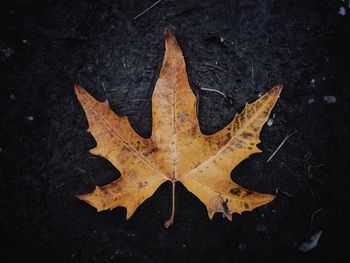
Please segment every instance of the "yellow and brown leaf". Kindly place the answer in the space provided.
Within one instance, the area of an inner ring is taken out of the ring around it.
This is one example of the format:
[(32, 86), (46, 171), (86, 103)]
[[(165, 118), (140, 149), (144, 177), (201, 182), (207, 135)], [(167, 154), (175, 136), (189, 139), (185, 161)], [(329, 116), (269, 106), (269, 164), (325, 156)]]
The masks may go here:
[[(210, 219), (217, 212), (222, 212), (230, 221), (233, 213), (240, 213), (244, 211), (249, 211), (273, 200), (274, 196), (255, 192), (245, 189), (231, 180), (230, 175), (233, 168), (252, 154), (260, 152), (256, 145), (260, 142), (259, 137), (260, 132), (279, 96), (282, 89), (281, 85), (275, 87), (262, 97), (251, 104), (246, 104), (245, 108), (241, 113), (236, 115), (232, 122), (219, 132), (208, 136), (201, 133), (196, 113), (196, 99), (189, 85), (184, 58), (181, 50), (171, 31), (165, 30), (165, 53), (162, 68), (152, 96), (152, 136), (147, 139), (141, 137), (133, 130), (127, 118), (116, 115), (110, 108), (107, 101), (99, 102), (78, 85), (75, 86), (75, 93), (85, 112), (89, 125), (88, 131), (92, 134), (98, 145), (90, 152), (108, 159), (121, 173), (121, 177), (110, 184), (96, 188), (93, 192), (77, 197), (93, 206), (99, 211), (122, 206), (127, 208), (127, 218), (130, 218), (139, 205), (152, 195), (162, 183), (170, 180), (173, 184), (173, 202), (175, 197), (174, 193), (175, 183), (180, 182), (206, 205)], [(171, 219), (165, 223), (167, 227), (172, 224), (174, 215), (174, 201)]]

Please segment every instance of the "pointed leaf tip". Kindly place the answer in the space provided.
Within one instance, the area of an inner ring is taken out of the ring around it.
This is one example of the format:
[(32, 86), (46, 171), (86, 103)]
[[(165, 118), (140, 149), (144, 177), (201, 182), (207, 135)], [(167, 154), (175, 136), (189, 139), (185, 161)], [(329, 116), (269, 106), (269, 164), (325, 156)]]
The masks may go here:
[(80, 96), (85, 95), (87, 94), (86, 90), (78, 84), (75, 84), (74, 87), (74, 91), (75, 95), (79, 98)]
[(177, 41), (175, 36), (169, 28), (166, 28), (165, 31), (165, 39), (166, 51), (172, 53), (178, 53), (182, 54), (182, 52)]
[(269, 92), (269, 93), (274, 95), (279, 96), (283, 89), (283, 84), (281, 84), (274, 86)]
[(174, 36), (170, 28), (166, 27), (168, 28), (165, 28), (164, 32), (165, 38), (170, 37), (174, 37)]
[(83, 89), (77, 84), (74, 85), (74, 91), (76, 95), (78, 93), (80, 89)]

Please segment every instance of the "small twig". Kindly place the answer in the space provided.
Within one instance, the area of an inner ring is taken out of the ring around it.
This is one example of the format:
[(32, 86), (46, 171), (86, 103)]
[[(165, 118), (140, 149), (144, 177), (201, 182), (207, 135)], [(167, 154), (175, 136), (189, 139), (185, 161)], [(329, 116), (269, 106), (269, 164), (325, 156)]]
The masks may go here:
[(311, 158), (312, 154), (311, 152), (308, 152), (305, 157), (304, 166), (304, 174), (307, 178), (311, 179), (312, 177), (312, 173), (311, 169), (313, 168), (317, 168), (325, 166), (323, 165), (325, 164), (312, 165), (309, 163)]
[(58, 189), (64, 186), (65, 184), (66, 183), (62, 183), (58, 185), (54, 188)]
[(154, 3), (149, 7), (142, 12), (136, 16), (135, 15), (134, 20), (138, 19), (140, 17), (154, 7), (162, 1), (163, 0), (158, 0), (158, 1)]
[(207, 88), (203, 88), (199, 87), (199, 90), (197, 92), (197, 100), (198, 102), (199, 92), (200, 90), (205, 91), (215, 92), (223, 96), (228, 104), (230, 104), (236, 111), (238, 110), (235, 106), (233, 102), (232, 97), (229, 96), (229, 97), (224, 94), (223, 92), (213, 89)]
[(311, 172), (311, 167), (309, 163), (309, 161), (311, 157), (312, 153), (310, 152), (309, 151), (306, 155), (304, 163), (304, 173), (308, 178), (312, 177), (310, 176)]
[(215, 92), (221, 95), (227, 100), (228, 100), (227, 96), (222, 92), (214, 89), (206, 88), (200, 88), (200, 90), (207, 91)]
[(217, 69), (221, 71), (225, 72), (227, 71), (223, 68), (217, 65), (216, 65), (209, 63), (203, 63), (204, 65)]
[(124, 69), (128, 68), (126, 66), (126, 61), (125, 57), (121, 57), (121, 59)]
[(321, 208), (317, 210), (312, 214), (310, 221), (310, 225), (311, 229), (313, 226), (314, 216), (318, 213), (324, 210)]
[(167, 229), (171, 226), (172, 226), (174, 221), (175, 207), (175, 183), (177, 182), (173, 181), (172, 182), (172, 208), (171, 217), (166, 221), (164, 225)]
[(280, 192), (285, 195), (292, 198), (294, 196), (289, 193), (285, 191), (279, 190), (279, 187), (277, 187), (275, 191), (276, 196), (279, 192)]
[(294, 196), (289, 193), (285, 191), (280, 190), (280, 192), (287, 196), (292, 198)]
[(285, 137), (281, 143), (269, 158), (268, 157), (267, 163), (269, 162), (280, 149), (288, 139), (290, 137), (296, 133), (297, 133), (297, 130), (295, 130), (295, 131), (289, 134)]
[(106, 91), (105, 84), (102, 80), (101, 84), (103, 88), (105, 94), (106, 96)]
[(78, 168), (74, 168), (86, 174), (87, 172), (86, 171), (82, 169), (77, 167)]

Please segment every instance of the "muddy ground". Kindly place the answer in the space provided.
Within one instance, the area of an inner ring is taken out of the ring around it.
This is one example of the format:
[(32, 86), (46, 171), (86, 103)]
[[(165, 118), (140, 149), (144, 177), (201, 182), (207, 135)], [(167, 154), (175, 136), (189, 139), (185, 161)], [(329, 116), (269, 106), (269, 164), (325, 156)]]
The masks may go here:
[[(135, 20), (134, 18), (156, 1), (26, 0), (22, 1), (3, 1), (0, 5), (0, 79), (1, 122), (0, 147), (1, 262), (221, 262), (315, 262), (328, 262), (348, 258), (349, 232), (349, 153), (349, 83), (350, 11), (348, 1), (237, 0), (217, 1), (163, 1)], [(232, 179), (251, 190), (278, 195), (273, 202), (250, 213), (234, 214), (232, 223), (217, 214), (210, 222), (204, 205), (181, 185), (177, 185), (177, 196), (175, 225), (167, 231), (163, 226), (171, 210), (171, 183), (163, 184), (152, 197), (142, 204), (131, 219), (126, 221), (124, 207), (96, 214), (95, 209), (78, 200), (75, 195), (89, 192), (97, 185), (107, 184), (119, 177), (119, 172), (106, 160), (94, 157), (87, 151), (96, 144), (91, 135), (86, 132), (87, 124), (83, 111), (73, 93), (73, 84), (78, 83), (100, 100), (108, 99), (113, 110), (120, 115), (127, 115), (136, 131), (144, 137), (151, 136), (151, 96), (160, 68), (164, 51), (163, 32), (165, 27), (171, 27), (183, 50), (192, 89), (198, 94), (200, 123), (203, 134), (212, 134), (230, 122), (236, 112), (242, 110), (246, 101), (252, 102), (276, 84), (284, 83), (283, 93), (273, 112), (274, 119), (262, 129), (260, 148), (264, 151), (242, 162), (232, 173)], [(305, 254), (297, 248), (319, 231), (323, 231), (316, 248)], [(298, 131), (289, 138), (270, 162), (266, 162), (288, 133)], [(202, 88), (216, 89), (229, 96), (229, 101), (219, 94), (200, 90)]]

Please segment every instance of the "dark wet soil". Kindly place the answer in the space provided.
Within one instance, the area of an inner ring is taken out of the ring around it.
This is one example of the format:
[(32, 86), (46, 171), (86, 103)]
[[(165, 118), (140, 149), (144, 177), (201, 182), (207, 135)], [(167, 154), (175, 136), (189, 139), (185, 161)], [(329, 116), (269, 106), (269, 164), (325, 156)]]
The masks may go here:
[[(219, 1), (163, 1), (137, 19), (133, 18), (156, 1), (27, 0), (23, 1), (1, 1), (0, 8), (0, 84), (1, 119), (0, 150), (1, 262), (282, 262), (332, 262), (349, 257), (349, 157), (349, 82), (350, 12), (348, 1), (235, 0)], [(276, 84), (284, 83), (283, 94), (273, 112), (274, 119), (262, 129), (260, 147), (264, 151), (242, 162), (232, 173), (232, 179), (249, 189), (265, 193), (277, 193), (277, 198), (273, 202), (250, 213), (234, 214), (232, 223), (218, 215), (210, 222), (204, 205), (181, 185), (177, 185), (176, 224), (167, 231), (163, 226), (171, 210), (171, 184), (167, 183), (160, 187), (151, 199), (142, 204), (131, 219), (126, 221), (124, 208), (98, 213), (91, 207), (77, 199), (75, 195), (89, 192), (97, 185), (107, 184), (119, 177), (119, 172), (106, 160), (94, 157), (87, 151), (96, 145), (91, 135), (86, 132), (87, 124), (84, 114), (73, 93), (73, 83), (79, 83), (99, 100), (108, 99), (113, 110), (121, 115), (127, 115), (136, 131), (147, 138), (151, 131), (151, 95), (158, 76), (164, 50), (163, 33), (165, 27), (171, 27), (183, 49), (192, 90), (198, 95), (201, 130), (207, 134), (214, 133), (230, 122), (236, 112), (242, 110), (246, 101), (252, 102)], [(308, 253), (300, 252), (297, 247), (319, 231), (323, 231), (317, 247)], [(287, 134), (296, 130), (270, 162), (266, 162)], [(202, 88), (217, 89), (228, 96), (229, 100), (214, 92), (198, 90)], [(344, 7), (345, 15), (338, 14), (340, 7)]]

